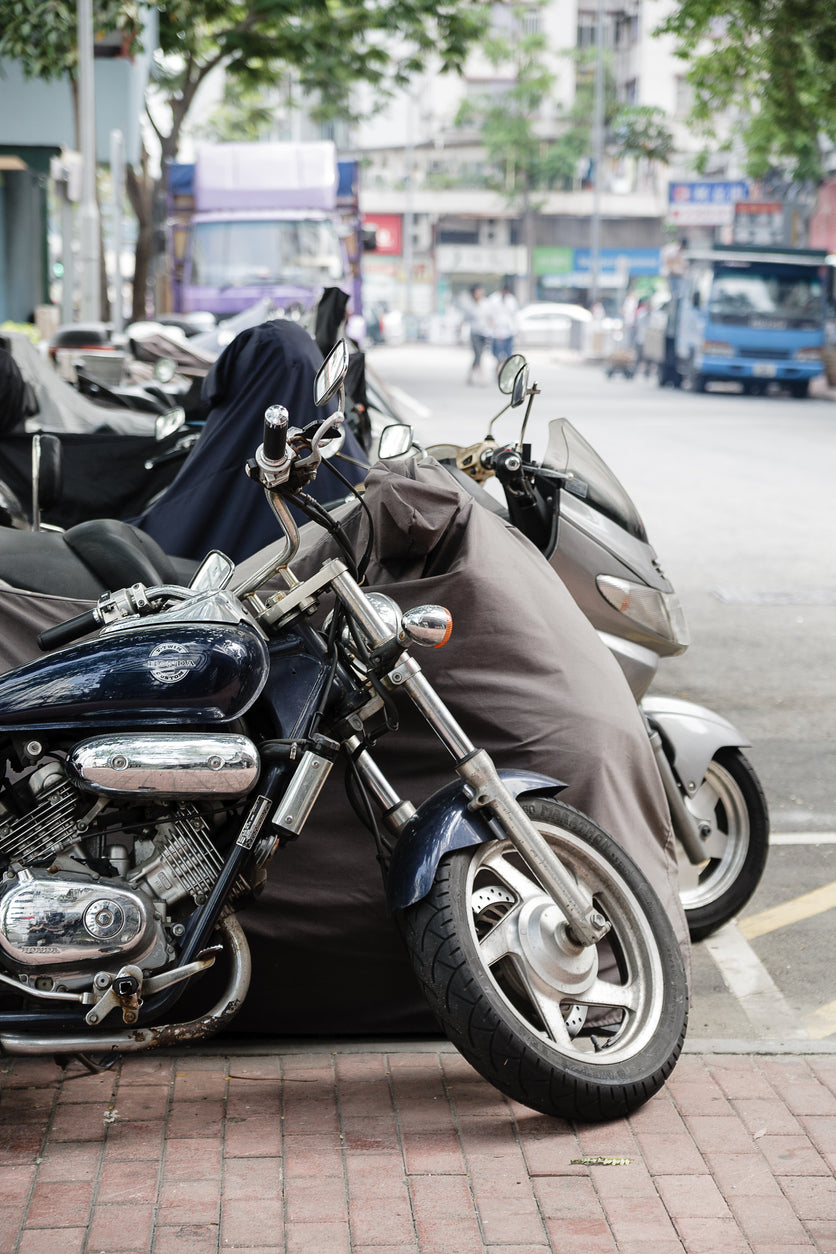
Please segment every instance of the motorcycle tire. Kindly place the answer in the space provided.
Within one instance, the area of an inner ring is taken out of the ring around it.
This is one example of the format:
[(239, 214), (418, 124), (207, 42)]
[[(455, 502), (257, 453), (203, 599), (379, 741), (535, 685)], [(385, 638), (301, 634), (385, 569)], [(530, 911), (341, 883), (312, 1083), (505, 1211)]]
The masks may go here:
[(629, 856), (590, 820), (560, 801), (537, 799), (523, 804), (527, 813), (583, 890), (612, 926), (599, 944), (578, 948), (566, 935), (564, 916), (526, 867), (509, 841), (493, 841), (450, 853), (440, 861), (430, 893), (403, 913), (404, 934), (413, 966), (431, 1007), (447, 1036), (481, 1075), (509, 1097), (544, 1114), (568, 1119), (602, 1121), (624, 1116), (650, 1098), (669, 1077), (681, 1050), (687, 1025), (688, 989), (680, 951), (671, 924), (654, 892)]
[(692, 941), (699, 941), (712, 933), (740, 912), (757, 888), (765, 867), (769, 845), (769, 819), (767, 803), (758, 777), (748, 760), (738, 749), (725, 748), (713, 756), (699, 791), (688, 800), (688, 806), (698, 819), (711, 823), (711, 833), (706, 842), (707, 860), (698, 866), (688, 863), (683, 854), (680, 865), (680, 893)]

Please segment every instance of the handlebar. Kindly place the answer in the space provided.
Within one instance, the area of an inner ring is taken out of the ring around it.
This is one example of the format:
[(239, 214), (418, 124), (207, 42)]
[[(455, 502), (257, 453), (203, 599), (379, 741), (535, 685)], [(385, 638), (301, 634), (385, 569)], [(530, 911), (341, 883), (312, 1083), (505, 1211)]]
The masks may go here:
[(268, 464), (277, 465), (283, 461), (286, 451), (289, 415), (287, 409), (280, 405), (272, 405), (265, 411), (263, 443), (263, 457)]
[(46, 629), (38, 635), (37, 640), (40, 649), (45, 652), (58, 648), (84, 636), (99, 626), (98, 606), (88, 611)]

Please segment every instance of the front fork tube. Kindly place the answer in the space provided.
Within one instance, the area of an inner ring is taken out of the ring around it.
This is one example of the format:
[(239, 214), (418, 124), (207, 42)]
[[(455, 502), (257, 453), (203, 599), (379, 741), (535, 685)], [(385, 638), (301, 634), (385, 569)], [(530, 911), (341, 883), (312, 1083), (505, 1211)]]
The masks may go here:
[(690, 862), (696, 866), (706, 861), (704, 838), (710, 834), (710, 826), (697, 820), (688, 808), (672, 767), (665, 753), (660, 733), (655, 729), (650, 731), (650, 740), (669, 807), (674, 832)]
[(595, 944), (609, 930), (609, 923), (581, 893), (576, 882), (553, 852), (547, 841), (531, 822), (520, 804), (504, 785), (489, 754), (484, 750), (475, 748), (412, 658), (404, 654), (389, 677), (393, 685), (402, 686), (454, 758), (457, 772), (473, 794), (468, 808), (474, 811), (484, 809), (495, 820), (566, 917), (573, 938), (581, 945)]
[[(583, 895), (575, 881), (534, 826), (520, 805), (503, 784), (489, 755), (485, 750), (477, 750), (423, 674), (419, 664), (404, 652), (386, 678), (393, 688), (403, 687), (455, 760), (456, 770), (473, 794), (469, 806), (472, 810), (486, 809), (497, 819), (506, 835), (564, 913), (575, 940), (582, 945), (591, 945), (600, 940), (610, 928), (608, 922)], [(383, 646), (391, 636), (373, 606), (350, 575), (342, 574), (333, 580), (334, 589), (359, 621), (375, 647)], [(399, 800), (383, 778), (379, 771), (371, 780), (373, 793), (388, 811), (387, 822), (396, 829), (402, 824)], [(361, 768), (368, 777), (372, 763), (368, 755), (361, 754)]]

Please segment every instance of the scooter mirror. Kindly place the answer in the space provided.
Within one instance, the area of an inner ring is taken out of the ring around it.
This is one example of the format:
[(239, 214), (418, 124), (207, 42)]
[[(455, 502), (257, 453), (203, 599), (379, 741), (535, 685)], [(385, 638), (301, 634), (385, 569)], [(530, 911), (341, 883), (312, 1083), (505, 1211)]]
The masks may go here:
[(521, 368), (526, 364), (526, 358), (521, 354), (517, 353), (510, 356), (503, 362), (498, 371), (498, 388), (504, 395), (511, 395), (516, 377)]
[(316, 375), (314, 382), (314, 402), (316, 406), (322, 406), (336, 394), (346, 376), (348, 364), (348, 349), (345, 340), (340, 340), (326, 357)]
[(390, 424), (382, 431), (379, 442), (378, 457), (383, 460), (404, 456), (410, 449), (412, 445), (412, 427), (408, 424)]
[(518, 407), (523, 403), (528, 391), (528, 385), (529, 369), (527, 364), (522, 364), (514, 378), (511, 390), (510, 403), (510, 407)]
[(181, 407), (177, 407), (165, 413), (158, 415), (155, 421), (155, 441), (162, 441), (185, 425), (186, 417), (185, 410)]
[(177, 363), (173, 358), (167, 357), (162, 357), (155, 362), (153, 369), (154, 378), (159, 383), (164, 384), (170, 382), (177, 371)]

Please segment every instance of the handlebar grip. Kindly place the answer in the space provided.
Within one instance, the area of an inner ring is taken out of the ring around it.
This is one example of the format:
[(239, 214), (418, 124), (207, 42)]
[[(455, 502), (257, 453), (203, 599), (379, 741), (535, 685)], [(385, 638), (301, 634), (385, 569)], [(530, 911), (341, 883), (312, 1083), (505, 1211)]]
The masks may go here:
[(100, 625), (95, 608), (46, 629), (38, 635), (37, 640), (39, 646), (42, 651), (49, 651), (69, 643), (87, 634)]
[(289, 415), (287, 409), (280, 405), (269, 406), (265, 413), (263, 445), (263, 455), (266, 461), (273, 463), (280, 463), (285, 458)]

